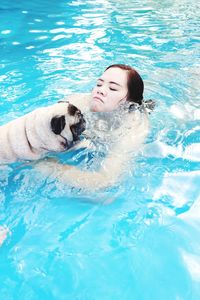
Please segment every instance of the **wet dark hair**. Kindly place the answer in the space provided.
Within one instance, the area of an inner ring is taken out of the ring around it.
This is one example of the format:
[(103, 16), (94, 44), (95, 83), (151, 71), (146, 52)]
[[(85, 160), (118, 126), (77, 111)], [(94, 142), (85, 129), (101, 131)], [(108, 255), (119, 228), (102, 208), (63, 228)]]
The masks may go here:
[(135, 69), (128, 65), (122, 64), (113, 64), (106, 68), (106, 70), (110, 69), (111, 68), (119, 68), (123, 70), (127, 71), (127, 77), (128, 79), (127, 84), (128, 92), (127, 97), (127, 101), (136, 103), (140, 105), (142, 105), (143, 100), (144, 84), (142, 79), (138, 72)]

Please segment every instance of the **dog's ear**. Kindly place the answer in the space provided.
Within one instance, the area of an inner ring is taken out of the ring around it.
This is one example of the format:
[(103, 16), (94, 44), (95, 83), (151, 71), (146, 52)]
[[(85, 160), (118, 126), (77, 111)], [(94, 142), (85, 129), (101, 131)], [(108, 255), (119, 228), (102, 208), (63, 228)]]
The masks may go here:
[(59, 135), (64, 128), (66, 124), (65, 117), (64, 115), (60, 116), (59, 117), (57, 116), (53, 117), (51, 121), (51, 128), (53, 132), (57, 135)]
[(75, 106), (74, 105), (69, 103), (68, 109), (68, 113), (70, 116), (74, 116), (79, 113), (80, 113), (80, 110)]

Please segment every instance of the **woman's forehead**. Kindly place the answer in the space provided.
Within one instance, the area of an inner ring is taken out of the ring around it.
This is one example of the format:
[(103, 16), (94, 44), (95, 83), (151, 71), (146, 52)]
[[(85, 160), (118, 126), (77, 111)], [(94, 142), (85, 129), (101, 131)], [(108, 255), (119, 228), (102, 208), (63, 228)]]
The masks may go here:
[(108, 82), (115, 82), (122, 86), (127, 85), (127, 71), (119, 68), (113, 68), (115, 67), (108, 69), (104, 72), (100, 78), (101, 79)]

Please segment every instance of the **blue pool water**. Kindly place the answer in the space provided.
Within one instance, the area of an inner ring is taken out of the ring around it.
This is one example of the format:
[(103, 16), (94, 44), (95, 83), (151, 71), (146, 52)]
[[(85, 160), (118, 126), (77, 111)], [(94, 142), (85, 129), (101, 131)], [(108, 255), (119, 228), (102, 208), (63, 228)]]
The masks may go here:
[(105, 191), (89, 194), (66, 186), (52, 179), (46, 179), (29, 166), (18, 168), (11, 166), (0, 166), (0, 225), (5, 226), (9, 229), (8, 237), (0, 248), (0, 299), (5, 300), (17, 299), (42, 300), (66, 300), (70, 299), (91, 300), (147, 300), (200, 300), (200, 194), (199, 190), (200, 174), (200, 118), (199, 77), (200, 61), (199, 30), (200, 22), (198, 1), (185, 0), (147, 1), (97, 0), (17, 1), (1, 0), (0, 7), (0, 125), (43, 105), (51, 104), (69, 94), (77, 92), (89, 92), (104, 68), (110, 64), (119, 62), (129, 64), (139, 70), (145, 82), (145, 99), (154, 98), (158, 104), (156, 110), (151, 116), (152, 128), (143, 151), (137, 158), (129, 175), (119, 185)]

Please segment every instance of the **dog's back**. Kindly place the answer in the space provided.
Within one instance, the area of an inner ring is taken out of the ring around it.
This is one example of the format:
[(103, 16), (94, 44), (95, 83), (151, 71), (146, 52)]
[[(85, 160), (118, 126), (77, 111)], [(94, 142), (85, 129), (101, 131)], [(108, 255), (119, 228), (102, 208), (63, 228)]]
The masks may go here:
[(39, 158), (38, 154), (33, 152), (27, 138), (26, 127), (25, 123), (27, 118), (31, 118), (33, 114), (33, 112), (32, 112), (8, 123), (2, 126), (0, 126), (0, 163), (7, 163), (14, 162), (19, 159), (20, 160), (28, 160), (35, 159)]

